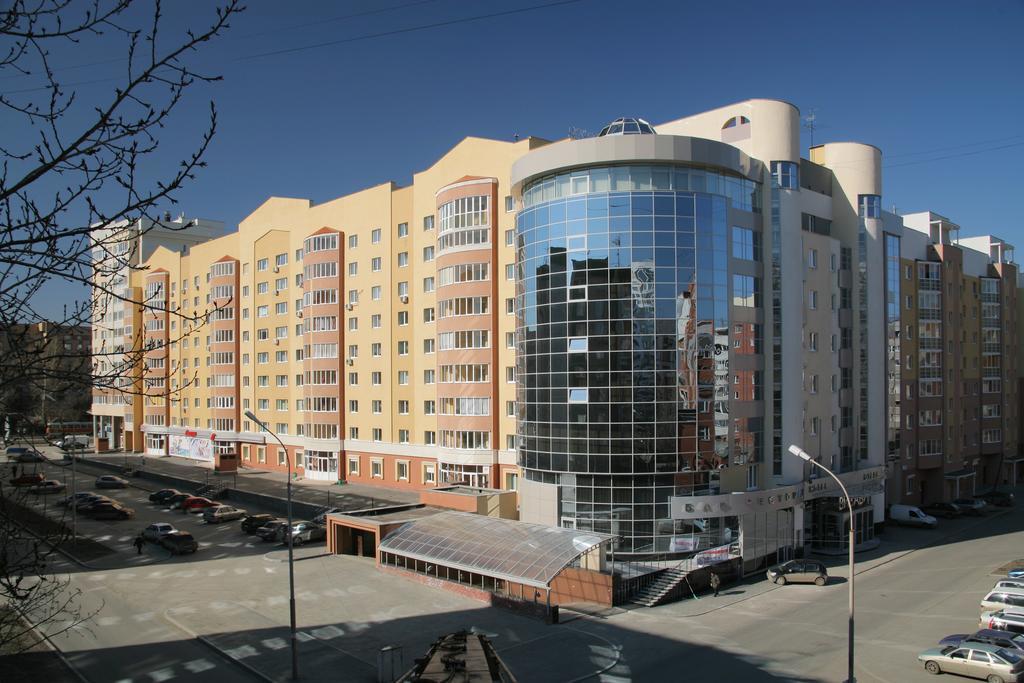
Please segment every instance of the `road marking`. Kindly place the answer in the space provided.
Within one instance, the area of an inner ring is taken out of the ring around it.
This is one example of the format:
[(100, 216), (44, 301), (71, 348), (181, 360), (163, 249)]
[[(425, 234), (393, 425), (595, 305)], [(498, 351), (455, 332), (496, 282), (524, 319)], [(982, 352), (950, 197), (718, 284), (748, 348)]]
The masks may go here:
[(216, 665), (208, 660), (204, 659), (199, 659), (185, 662), (182, 665), (185, 669), (192, 673), (199, 673), (216, 668)]
[(261, 641), (261, 644), (265, 647), (272, 650), (279, 650), (288, 647), (288, 643), (285, 639), (277, 637), (269, 638)]
[(161, 669), (153, 670), (148, 673), (155, 683), (160, 683), (163, 681), (173, 679), (175, 676), (173, 668), (163, 668)]

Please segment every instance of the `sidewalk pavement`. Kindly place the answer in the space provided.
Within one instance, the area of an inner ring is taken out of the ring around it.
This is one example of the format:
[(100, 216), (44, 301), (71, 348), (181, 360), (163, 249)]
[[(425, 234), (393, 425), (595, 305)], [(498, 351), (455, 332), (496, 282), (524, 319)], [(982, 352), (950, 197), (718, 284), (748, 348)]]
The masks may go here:
[[(111, 463), (126, 463), (130, 467), (210, 484), (235, 488), (244, 491), (276, 497), (286, 499), (287, 475), (283, 473), (244, 468), (235, 473), (218, 473), (207, 467), (202, 467), (187, 459), (174, 456), (142, 456), (138, 454), (108, 453), (88, 456), (84, 461), (95, 460)], [(324, 507), (337, 507), (351, 510), (389, 505), (415, 503), (419, 501), (419, 492), (400, 489), (396, 489), (348, 483), (342, 485), (332, 482), (300, 479), (292, 481), (292, 496), (294, 500)]]

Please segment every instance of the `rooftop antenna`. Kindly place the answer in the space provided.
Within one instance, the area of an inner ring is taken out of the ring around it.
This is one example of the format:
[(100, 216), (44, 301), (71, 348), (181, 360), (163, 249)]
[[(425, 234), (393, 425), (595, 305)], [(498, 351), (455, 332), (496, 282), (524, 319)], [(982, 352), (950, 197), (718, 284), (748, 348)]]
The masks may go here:
[(810, 147), (814, 147), (814, 132), (817, 128), (816, 119), (817, 119), (816, 114), (817, 108), (812, 108), (808, 114), (802, 118), (802, 127), (809, 131), (810, 143)]

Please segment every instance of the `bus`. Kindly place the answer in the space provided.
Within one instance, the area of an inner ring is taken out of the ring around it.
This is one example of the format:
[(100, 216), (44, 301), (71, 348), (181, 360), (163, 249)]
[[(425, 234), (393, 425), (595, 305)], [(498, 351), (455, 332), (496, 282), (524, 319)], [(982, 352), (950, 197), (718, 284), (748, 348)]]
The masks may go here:
[(91, 421), (80, 422), (72, 421), (52, 421), (47, 424), (45, 432), (45, 437), (47, 441), (52, 442), (68, 435), (92, 435), (93, 426)]

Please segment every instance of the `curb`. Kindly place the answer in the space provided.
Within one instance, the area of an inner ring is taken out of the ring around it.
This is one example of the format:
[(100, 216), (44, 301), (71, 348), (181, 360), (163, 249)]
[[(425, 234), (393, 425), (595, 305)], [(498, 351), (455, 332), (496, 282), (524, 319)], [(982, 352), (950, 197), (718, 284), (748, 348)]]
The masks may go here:
[(54, 645), (48, 636), (27, 620), (21, 611), (17, 610), (21, 619), (34, 636), (38, 637), (38, 643), (43, 644), (46, 649), (55, 654), (62, 665), (71, 675), (81, 683), (91, 683), (88, 678), (73, 666), (61, 650)]
[(165, 611), (162, 616), (173, 625), (216, 653), (225, 660), (237, 666), (249, 674), (266, 683), (278, 683), (275, 679), (271, 678), (259, 670), (238, 658), (232, 656), (218, 646), (211, 640), (205, 636), (199, 635), (180, 623)]

